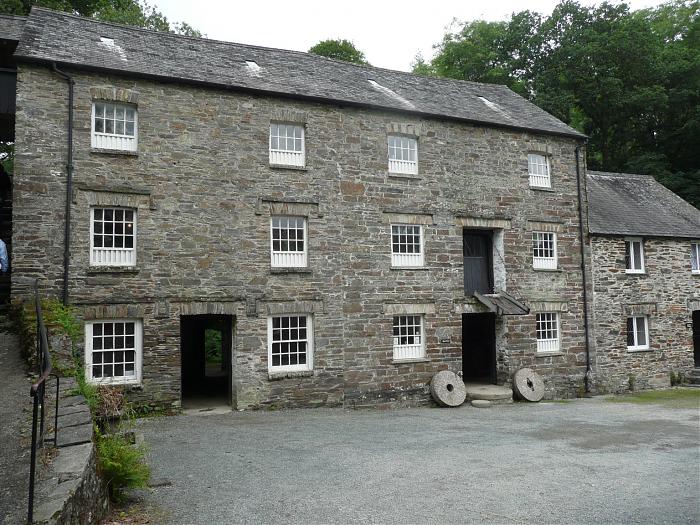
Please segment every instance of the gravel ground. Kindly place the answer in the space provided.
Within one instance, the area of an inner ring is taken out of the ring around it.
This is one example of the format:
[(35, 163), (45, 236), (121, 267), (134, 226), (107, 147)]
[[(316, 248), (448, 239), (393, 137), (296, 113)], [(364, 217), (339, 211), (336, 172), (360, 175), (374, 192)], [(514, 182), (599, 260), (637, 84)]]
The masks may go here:
[(0, 326), (0, 522), (9, 525), (24, 523), (26, 512), (30, 453), (27, 436), (29, 416), (27, 410), (31, 410), (31, 398), (29, 394), (30, 383), (28, 382), (24, 364), (19, 354), (19, 346), (16, 336), (3, 331)]
[(466, 406), (456, 409), (419, 408), (390, 411), (352, 411), (327, 409), (172, 416), (142, 420), (137, 424), (147, 444), (156, 486), (145, 493), (146, 503), (165, 509), (170, 524), (271, 523), (600, 523), (700, 523), (700, 409), (671, 409), (658, 406), (609, 403), (598, 398), (565, 403), (518, 404), (481, 409)]

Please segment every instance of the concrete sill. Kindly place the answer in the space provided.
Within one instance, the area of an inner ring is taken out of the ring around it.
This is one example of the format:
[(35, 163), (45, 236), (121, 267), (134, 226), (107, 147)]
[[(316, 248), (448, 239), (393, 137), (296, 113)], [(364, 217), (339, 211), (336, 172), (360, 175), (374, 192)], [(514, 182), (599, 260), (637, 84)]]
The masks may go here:
[(652, 352), (655, 350), (651, 348), (635, 349), (629, 349), (628, 347), (627, 352), (630, 353), (645, 353)]
[(625, 275), (632, 276), (638, 276), (640, 277), (645, 276), (648, 274), (645, 272), (635, 271), (631, 271), (625, 270)]
[(562, 356), (566, 355), (566, 354), (560, 351), (556, 351), (558, 352), (537, 352), (535, 355), (536, 358), (541, 358), (557, 356)]
[(138, 157), (139, 155), (138, 151), (115, 150), (109, 149), (95, 148), (91, 148), (91, 153), (96, 154), (113, 155)]
[(563, 273), (563, 269), (558, 268), (554, 269), (537, 268), (533, 268), (533, 271), (537, 272), (550, 273)]
[(312, 269), (308, 268), (270, 268), (270, 273), (273, 274), (311, 274), (313, 273)]
[(431, 268), (424, 266), (419, 267), (407, 266), (392, 266), (391, 265), (390, 270), (406, 271), (408, 270), (419, 271), (429, 271)]
[(139, 267), (119, 267), (99, 266), (91, 267), (86, 270), (87, 275), (108, 274), (137, 274), (141, 271)]
[(556, 190), (552, 188), (539, 187), (535, 186), (529, 186), (530, 189), (534, 191), (547, 192), (552, 193), (556, 193)]
[(426, 363), (431, 362), (431, 360), (427, 358), (416, 358), (414, 359), (410, 359), (392, 360), (391, 363), (397, 365), (407, 364), (418, 363)]
[(312, 377), (315, 375), (313, 370), (307, 371), (285, 372), (268, 372), (268, 381), (274, 381), (286, 379), (294, 379), (299, 378)]
[(309, 168), (305, 166), (295, 166), (289, 165), (273, 164), (269, 164), (269, 168), (277, 170), (282, 170), (305, 171), (309, 171)]

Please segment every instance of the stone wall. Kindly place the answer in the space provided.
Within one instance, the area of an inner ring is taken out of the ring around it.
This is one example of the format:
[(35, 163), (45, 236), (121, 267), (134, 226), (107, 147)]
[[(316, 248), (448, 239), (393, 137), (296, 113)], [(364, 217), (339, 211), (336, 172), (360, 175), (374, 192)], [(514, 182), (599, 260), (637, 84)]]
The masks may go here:
[[(72, 198), (70, 301), (82, 309), (86, 318), (108, 317), (119, 313), (144, 319), (143, 381), (132, 393), (135, 399), (178, 405), (180, 398), (179, 316), (188, 312), (215, 311), (234, 315), (233, 396), (236, 407), (304, 406), (426, 401), (431, 376), (441, 369), (461, 370), (461, 314), (485, 311), (463, 291), (462, 231), (465, 225), (495, 224), (503, 246), (497, 277), (512, 296), (540, 305), (553, 301), (562, 305), (562, 352), (544, 357), (536, 357), (535, 314), (498, 318), (498, 380), (505, 384), (517, 368), (531, 366), (543, 375), (549, 396), (573, 396), (582, 384), (585, 368), (580, 251), (574, 140), (393, 113), (264, 97), (226, 91), (75, 72), (74, 191)], [(45, 276), (46, 294), (60, 292), (65, 188), (66, 83), (45, 68), (22, 65), (18, 73), (14, 276)], [(97, 203), (130, 206), (138, 210), (137, 268), (122, 272), (89, 266), (89, 208)], [(312, 313), (315, 333), (314, 372), (300, 377), (270, 378), (267, 365), (267, 314), (281, 309)], [(128, 155), (90, 150), (91, 96), (108, 91), (138, 102), (138, 155)], [(285, 208), (308, 218), (309, 268), (298, 272), (270, 269), (269, 214)], [(430, 305), (425, 317), (428, 357), (419, 363), (392, 362), (392, 315), (386, 313), (388, 304)], [(390, 262), (390, 223), (392, 215), (419, 216), (424, 223), (425, 269), (392, 269)], [(305, 124), (307, 166), (303, 169), (279, 169), (268, 165), (269, 124), (272, 120)], [(387, 132), (410, 134), (419, 138), (419, 174), (411, 177), (387, 174)], [(531, 230), (546, 223), (558, 231), (559, 271), (532, 270)], [(550, 154), (553, 190), (533, 190), (528, 185), (527, 156), (532, 150)], [(15, 300), (30, 292), (17, 277)]]
[[(644, 238), (645, 274), (629, 274), (625, 272), (625, 237), (607, 236), (594, 236), (591, 240), (593, 259), (597, 391), (618, 392), (628, 390), (631, 375), (636, 389), (670, 386), (670, 372), (689, 372), (693, 367), (692, 310), (700, 310), (700, 275), (691, 274), (690, 255), (691, 240), (652, 238)], [(626, 318), (633, 314), (648, 315), (649, 351), (627, 351)]]

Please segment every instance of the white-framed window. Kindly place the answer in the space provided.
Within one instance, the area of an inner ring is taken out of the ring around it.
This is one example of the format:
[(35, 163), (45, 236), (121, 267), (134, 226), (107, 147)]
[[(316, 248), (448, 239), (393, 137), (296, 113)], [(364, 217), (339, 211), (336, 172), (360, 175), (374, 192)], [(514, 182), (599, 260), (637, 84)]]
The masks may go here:
[(307, 237), (306, 218), (302, 217), (274, 216), (271, 219), (271, 266), (282, 268), (302, 268), (307, 266)]
[(142, 347), (142, 321), (134, 319), (111, 319), (109, 320), (99, 320), (87, 322), (85, 326), (85, 346), (86, 376), (91, 383), (110, 384), (139, 383), (141, 379)]
[(626, 273), (644, 273), (644, 258), (643, 239), (639, 238), (629, 238), (625, 240), (626, 247), (625, 254)]
[(533, 232), (532, 236), (533, 256), (533, 268), (538, 269), (556, 269), (558, 264), (557, 247), (557, 240), (556, 233), (548, 232)]
[(96, 266), (134, 266), (136, 262), (136, 210), (131, 208), (91, 207), (90, 226), (91, 241), (90, 252), (90, 264)]
[(312, 316), (305, 314), (286, 314), (268, 317), (268, 370), (274, 372), (297, 371), (313, 370), (313, 335)]
[(270, 164), (284, 166), (305, 167), (305, 139), (304, 126), (296, 124), (271, 123), (270, 128)]
[(397, 267), (420, 267), (424, 265), (422, 225), (409, 225), (393, 224), (391, 228), (392, 237), (391, 241), (392, 253), (392, 266)]
[(93, 148), (128, 151), (137, 151), (138, 113), (135, 106), (113, 103), (95, 101), (92, 107), (92, 123), (91, 144)]
[(395, 135), (388, 135), (388, 146), (389, 164), (388, 168), (390, 173), (407, 174), (418, 174), (417, 145), (417, 139), (411, 137)]
[(531, 187), (551, 188), (550, 168), (548, 156), (542, 154), (530, 153), (528, 156), (528, 163), (529, 183)]
[(423, 332), (423, 315), (399, 315), (393, 317), (393, 360), (397, 360), (419, 359), (425, 357), (425, 342)]
[(648, 320), (647, 316), (635, 316), (627, 318), (627, 349), (632, 351), (639, 350), (649, 350)]
[(555, 312), (536, 313), (536, 326), (537, 348), (537, 352), (559, 352), (560, 346), (559, 313)]
[(693, 274), (700, 274), (700, 242), (691, 243), (691, 270)]

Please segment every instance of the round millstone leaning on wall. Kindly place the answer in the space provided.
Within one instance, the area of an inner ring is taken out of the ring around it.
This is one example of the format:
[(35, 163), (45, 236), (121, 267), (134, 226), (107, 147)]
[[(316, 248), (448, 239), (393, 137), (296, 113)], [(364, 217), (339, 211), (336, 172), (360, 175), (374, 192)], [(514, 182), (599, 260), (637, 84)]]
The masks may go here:
[(451, 407), (457, 407), (464, 403), (466, 396), (466, 389), (462, 379), (453, 372), (445, 370), (439, 372), (433, 376), (430, 387), (432, 397), (436, 402), (442, 406)]
[(513, 388), (516, 398), (532, 402), (539, 402), (544, 397), (544, 384), (542, 379), (536, 372), (529, 368), (522, 368), (515, 372), (513, 379)]

